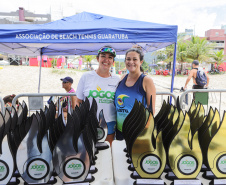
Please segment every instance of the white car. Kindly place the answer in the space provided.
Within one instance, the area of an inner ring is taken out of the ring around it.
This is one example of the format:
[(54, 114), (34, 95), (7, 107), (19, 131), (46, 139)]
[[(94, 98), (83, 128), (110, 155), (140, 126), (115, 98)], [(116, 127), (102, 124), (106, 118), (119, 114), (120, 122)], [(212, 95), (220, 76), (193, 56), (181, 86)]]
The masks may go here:
[(0, 66), (3, 66), (10, 65), (10, 62), (5, 60), (0, 60)]

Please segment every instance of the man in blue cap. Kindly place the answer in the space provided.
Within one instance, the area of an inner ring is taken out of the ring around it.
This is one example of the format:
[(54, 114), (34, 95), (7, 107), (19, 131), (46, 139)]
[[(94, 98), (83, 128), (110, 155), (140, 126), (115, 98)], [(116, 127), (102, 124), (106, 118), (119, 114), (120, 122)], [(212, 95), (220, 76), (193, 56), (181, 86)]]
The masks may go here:
[[(67, 93), (75, 93), (75, 90), (72, 88), (73, 80), (71, 77), (67, 77), (60, 79), (62, 82), (62, 88), (63, 88), (65, 89)], [(69, 100), (71, 106), (74, 110), (76, 103), (75, 105), (76, 97), (74, 96), (67, 96), (70, 97)], [(67, 104), (64, 108), (63, 106), (63, 111), (66, 112), (67, 112), (68, 105)]]

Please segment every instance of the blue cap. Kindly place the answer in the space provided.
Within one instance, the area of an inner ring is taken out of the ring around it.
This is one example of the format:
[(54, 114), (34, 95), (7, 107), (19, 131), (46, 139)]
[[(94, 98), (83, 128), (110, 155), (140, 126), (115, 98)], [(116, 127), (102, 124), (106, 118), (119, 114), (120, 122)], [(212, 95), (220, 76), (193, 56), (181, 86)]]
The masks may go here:
[(70, 77), (66, 77), (61, 79), (60, 80), (64, 82), (68, 82), (73, 83), (73, 79)]

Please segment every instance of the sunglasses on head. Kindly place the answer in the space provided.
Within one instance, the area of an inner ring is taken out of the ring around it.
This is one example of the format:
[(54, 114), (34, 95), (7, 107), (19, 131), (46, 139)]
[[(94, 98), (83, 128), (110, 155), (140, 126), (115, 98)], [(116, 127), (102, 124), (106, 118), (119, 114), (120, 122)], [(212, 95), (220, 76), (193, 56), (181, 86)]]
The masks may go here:
[(116, 56), (116, 51), (112, 48), (106, 47), (104, 47), (98, 50), (98, 54), (106, 52), (109, 53), (114, 54), (112, 55)]

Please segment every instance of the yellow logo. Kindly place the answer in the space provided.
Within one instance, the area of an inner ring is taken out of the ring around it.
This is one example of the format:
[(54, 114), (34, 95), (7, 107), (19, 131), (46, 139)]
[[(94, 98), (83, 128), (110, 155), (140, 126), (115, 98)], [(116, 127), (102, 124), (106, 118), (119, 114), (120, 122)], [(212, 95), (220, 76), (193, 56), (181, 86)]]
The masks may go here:
[(101, 89), (97, 84), (97, 90), (100, 91), (101, 91)]

